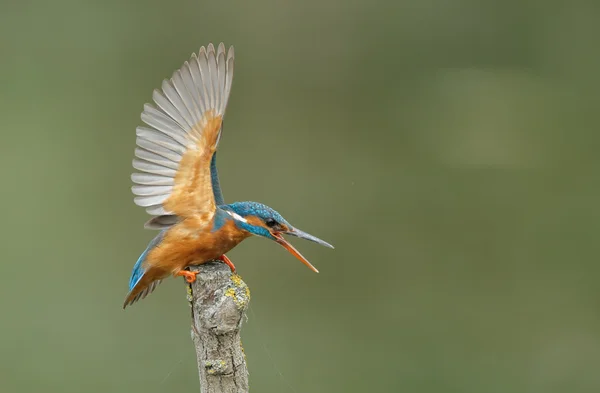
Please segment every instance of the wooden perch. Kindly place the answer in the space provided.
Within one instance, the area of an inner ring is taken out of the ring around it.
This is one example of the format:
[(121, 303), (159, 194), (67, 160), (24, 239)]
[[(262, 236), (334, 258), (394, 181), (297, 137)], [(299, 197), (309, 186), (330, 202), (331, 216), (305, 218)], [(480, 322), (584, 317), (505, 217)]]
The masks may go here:
[(248, 287), (237, 274), (232, 274), (230, 268), (222, 262), (210, 262), (201, 265), (192, 267), (191, 271), (199, 271), (195, 282), (189, 285), (189, 298), (192, 310), (192, 339), (194, 343), (197, 357), (201, 393), (248, 393), (248, 373), (240, 335), (241, 326), (250, 300), (250, 293)]

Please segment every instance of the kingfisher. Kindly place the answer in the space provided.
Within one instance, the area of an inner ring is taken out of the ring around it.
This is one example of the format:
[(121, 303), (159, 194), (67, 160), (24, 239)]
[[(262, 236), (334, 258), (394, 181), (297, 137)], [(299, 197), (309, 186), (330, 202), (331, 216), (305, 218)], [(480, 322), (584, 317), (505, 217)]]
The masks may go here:
[(309, 240), (330, 248), (330, 244), (293, 226), (272, 208), (257, 202), (239, 202), (225, 204), (219, 181), (216, 163), (217, 150), (223, 129), (223, 120), (232, 85), (234, 68), (234, 49), (221, 43), (216, 50), (213, 44), (203, 47), (178, 69), (169, 80), (164, 80), (160, 89), (154, 90), (152, 98), (155, 104), (146, 104), (140, 118), (147, 125), (136, 129), (136, 146), (133, 166), (138, 172), (132, 174), (134, 203), (144, 208), (153, 217), (144, 224), (146, 228), (160, 231), (143, 252), (135, 264), (129, 282), (129, 290), (123, 308), (144, 298), (154, 290), (161, 281), (169, 276), (183, 276), (189, 284), (195, 281), (197, 272), (187, 270), (189, 266), (216, 260), (224, 261), (234, 273), (236, 267), (225, 254), (245, 239), (253, 235), (269, 239), (281, 245), (314, 272), (319, 271), (282, 236), (289, 235)]

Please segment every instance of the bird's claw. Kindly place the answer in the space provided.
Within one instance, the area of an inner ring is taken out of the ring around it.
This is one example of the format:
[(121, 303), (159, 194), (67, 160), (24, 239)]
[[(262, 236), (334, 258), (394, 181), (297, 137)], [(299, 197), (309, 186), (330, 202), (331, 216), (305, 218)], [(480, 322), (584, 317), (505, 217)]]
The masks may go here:
[(195, 271), (181, 270), (177, 272), (176, 271), (175, 276), (184, 276), (186, 282), (189, 283), (194, 283), (196, 280), (196, 275), (200, 272)]
[(224, 254), (217, 258), (228, 265), (231, 270), (232, 274), (236, 272), (236, 269), (234, 265), (230, 259)]
[[(181, 270), (175, 273), (174, 272), (174, 276), (182, 276), (184, 277), (186, 282), (189, 283), (194, 283), (196, 280), (196, 276), (199, 272), (197, 271)], [(227, 256), (223, 254), (219, 257), (217, 259), (223, 262), (230, 268), (232, 273), (236, 273), (236, 269), (234, 265), (231, 261)]]

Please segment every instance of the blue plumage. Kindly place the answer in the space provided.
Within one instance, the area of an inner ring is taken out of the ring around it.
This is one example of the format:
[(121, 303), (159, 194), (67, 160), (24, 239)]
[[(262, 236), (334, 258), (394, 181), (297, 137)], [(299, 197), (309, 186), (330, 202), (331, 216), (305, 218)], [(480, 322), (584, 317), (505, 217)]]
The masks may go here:
[[(221, 209), (230, 211), (237, 214), (242, 217), (255, 216), (265, 221), (268, 219), (273, 219), (276, 223), (289, 226), (289, 223), (275, 210), (263, 204), (256, 202), (251, 202), (247, 201), (245, 202), (236, 202), (231, 204), (220, 206)], [(271, 239), (275, 239), (268, 229), (262, 226), (256, 226), (242, 221), (236, 220), (236, 225), (240, 228), (248, 231), (256, 235), (262, 236)]]
[(216, 159), (217, 153), (215, 152), (212, 157), (211, 162), (211, 183), (216, 206), (219, 206), (225, 204), (220, 185), (216, 163)]
[(224, 226), (227, 221), (232, 219), (232, 217), (228, 214), (225, 211), (227, 205), (223, 205), (221, 206), (220, 207), (216, 209), (215, 214), (213, 218), (214, 222), (213, 225), (212, 232), (215, 232), (219, 230)]
[(139, 281), (142, 277), (144, 273), (143, 266), (142, 266), (148, 254), (154, 247), (160, 243), (163, 238), (166, 231), (161, 231), (149, 244), (142, 254), (140, 256), (134, 266), (130, 277), (129, 284), (129, 290), (131, 291)]
[(255, 202), (251, 202), (247, 201), (245, 202), (237, 202), (227, 205), (226, 205), (221, 208), (228, 209), (234, 212), (243, 217), (250, 216), (256, 216), (264, 220), (270, 218), (271, 218), (280, 223), (287, 224), (287, 222), (278, 212), (271, 208), (261, 203)]
[[(243, 218), (250, 216), (256, 216), (264, 221), (270, 218), (274, 220), (279, 224), (289, 225), (285, 219), (277, 212), (271, 208), (263, 204), (256, 202), (237, 202), (226, 205), (222, 205), (216, 210), (214, 218), (213, 232), (217, 231), (223, 227), (228, 220), (233, 220), (233, 217), (226, 212), (232, 212)], [(234, 220), (238, 228), (246, 230), (254, 234), (272, 239), (273, 237), (268, 229), (261, 226), (257, 226), (238, 220)]]

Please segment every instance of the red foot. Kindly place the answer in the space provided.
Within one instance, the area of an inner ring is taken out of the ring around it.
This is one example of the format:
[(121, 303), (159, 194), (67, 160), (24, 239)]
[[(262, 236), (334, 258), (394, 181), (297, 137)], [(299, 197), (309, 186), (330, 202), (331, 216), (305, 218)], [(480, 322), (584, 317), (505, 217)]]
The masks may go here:
[(186, 282), (191, 283), (195, 282), (196, 278), (196, 275), (200, 272), (194, 272), (186, 270), (180, 270), (173, 275), (176, 276), (184, 276), (186, 281)]
[(229, 266), (233, 274), (234, 273), (236, 272), (236, 269), (234, 265), (230, 259), (224, 254), (217, 258)]

